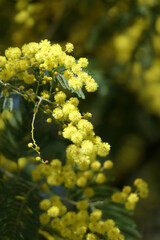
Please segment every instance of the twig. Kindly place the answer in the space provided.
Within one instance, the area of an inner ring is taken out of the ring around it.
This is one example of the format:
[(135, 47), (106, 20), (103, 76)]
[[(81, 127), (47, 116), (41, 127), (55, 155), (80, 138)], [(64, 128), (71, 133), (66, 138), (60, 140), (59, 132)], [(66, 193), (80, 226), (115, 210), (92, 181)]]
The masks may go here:
[[(43, 99), (41, 98), (40, 98), (38, 103), (35, 105), (34, 112), (32, 120), (32, 124), (31, 133), (32, 140), (35, 146), (36, 149), (38, 146), (36, 143), (36, 141), (34, 135), (34, 126), (36, 115), (38, 112), (39, 107)], [(37, 149), (37, 152), (40, 156), (40, 153)]]

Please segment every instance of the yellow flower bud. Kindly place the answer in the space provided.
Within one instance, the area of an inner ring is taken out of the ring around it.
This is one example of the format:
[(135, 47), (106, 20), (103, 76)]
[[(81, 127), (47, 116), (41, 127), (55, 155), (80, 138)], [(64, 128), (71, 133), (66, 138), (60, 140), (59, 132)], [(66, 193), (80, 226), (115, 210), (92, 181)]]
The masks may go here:
[(28, 147), (31, 148), (33, 147), (33, 143), (28, 143)]
[(49, 209), (48, 208), (51, 206), (51, 202), (47, 199), (43, 199), (40, 203), (40, 208), (45, 211)]
[(113, 166), (113, 162), (110, 160), (108, 160), (104, 162), (103, 167), (103, 168), (107, 170), (107, 169), (111, 169)]
[(98, 161), (96, 161), (91, 164), (91, 168), (95, 171), (98, 171), (100, 169), (101, 165), (102, 164)]
[(49, 208), (47, 212), (50, 217), (57, 217), (58, 216), (60, 212), (58, 207), (56, 206), (51, 206), (53, 207)]

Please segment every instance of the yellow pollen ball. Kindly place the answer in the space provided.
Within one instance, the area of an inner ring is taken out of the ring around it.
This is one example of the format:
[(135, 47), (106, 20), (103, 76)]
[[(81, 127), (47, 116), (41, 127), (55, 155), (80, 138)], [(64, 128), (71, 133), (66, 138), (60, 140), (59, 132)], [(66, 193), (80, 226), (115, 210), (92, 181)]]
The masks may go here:
[(98, 171), (100, 169), (101, 165), (102, 164), (98, 161), (96, 161), (91, 164), (91, 168), (95, 171)]
[(45, 225), (49, 223), (50, 219), (50, 218), (46, 213), (42, 213), (39, 217), (39, 220), (42, 225)]
[(113, 162), (110, 160), (108, 160), (104, 162), (103, 167), (103, 168), (107, 170), (107, 169), (111, 169), (113, 166)]
[(48, 208), (51, 206), (51, 202), (47, 199), (43, 199), (40, 203), (40, 208), (45, 211), (49, 209)]
[(48, 118), (46, 121), (48, 122), (46, 123), (52, 123), (52, 118)]
[(59, 215), (60, 211), (58, 207), (54, 206), (51, 206), (53, 207), (49, 208), (47, 212), (50, 217), (57, 217)]
[(33, 147), (33, 143), (28, 143), (28, 147), (31, 148)]
[(103, 184), (106, 180), (106, 176), (102, 173), (98, 173), (96, 179), (96, 183), (101, 184)]
[(35, 159), (36, 161), (40, 161), (41, 159), (38, 155)]
[(83, 193), (87, 198), (92, 198), (93, 197), (95, 193), (93, 189), (89, 187), (87, 189), (86, 187)]
[(80, 187), (84, 187), (87, 183), (87, 179), (83, 176), (81, 177), (77, 180), (77, 186)]
[(66, 52), (71, 53), (73, 51), (74, 47), (72, 43), (67, 43), (66, 46)]

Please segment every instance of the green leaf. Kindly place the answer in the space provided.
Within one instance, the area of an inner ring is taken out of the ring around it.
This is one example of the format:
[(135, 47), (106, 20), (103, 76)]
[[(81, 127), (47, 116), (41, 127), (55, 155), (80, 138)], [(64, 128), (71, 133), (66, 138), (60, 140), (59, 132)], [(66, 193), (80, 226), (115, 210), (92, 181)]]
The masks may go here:
[(4, 101), (5, 97), (4, 96), (0, 96), (0, 113), (2, 113), (2, 112), (4, 108), (3, 109)]
[(60, 75), (56, 76), (56, 79), (61, 86), (65, 89), (69, 89), (68, 90), (72, 92), (70, 93), (76, 93), (77, 94), (79, 98), (85, 99), (85, 96), (82, 90), (80, 89), (75, 89), (70, 87), (68, 83), (68, 79), (67, 81), (62, 74), (58, 74)]
[(11, 97), (5, 97), (3, 103), (3, 109), (8, 109), (11, 113), (13, 109), (13, 98)]
[(38, 235), (37, 230), (38, 232), (38, 227), (39, 211), (40, 213), (39, 206), (39, 200), (37, 192), (36, 185), (23, 180), (19, 178), (13, 178), (5, 180), (0, 179), (0, 211), (1, 215), (0, 220), (0, 239), (24, 240), (35, 240)]

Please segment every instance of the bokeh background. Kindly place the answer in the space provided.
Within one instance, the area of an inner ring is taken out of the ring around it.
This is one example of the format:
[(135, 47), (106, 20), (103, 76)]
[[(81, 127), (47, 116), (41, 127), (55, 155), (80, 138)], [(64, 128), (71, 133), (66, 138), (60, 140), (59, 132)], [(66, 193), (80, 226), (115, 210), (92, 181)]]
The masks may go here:
[[(138, 224), (138, 229), (142, 234), (144, 240), (160, 240), (160, 234), (160, 121), (160, 0), (32, 0), (12, 0), (8, 1), (4, 0), (0, 0), (0, 54), (3, 55), (6, 48), (10, 46), (17, 46), (21, 47), (24, 43), (39, 41), (47, 38), (53, 43), (60, 43), (62, 46), (69, 42), (73, 43), (75, 47), (74, 54), (76, 58), (83, 57), (87, 57), (90, 63), (88, 69), (90, 74), (95, 78), (99, 85), (99, 89), (97, 93), (91, 94), (86, 93), (86, 100), (81, 100), (81, 106), (82, 112), (90, 111), (93, 115), (92, 121), (95, 127), (96, 134), (102, 137), (103, 141), (108, 141), (111, 145), (111, 152), (109, 157), (114, 161), (115, 166), (111, 173), (115, 178), (115, 185), (121, 187), (124, 185), (131, 184), (135, 178), (141, 177), (148, 182), (150, 190), (149, 198), (139, 203), (134, 217)], [(54, 144), (47, 145), (44, 149), (44, 154), (47, 149), (48, 157), (55, 152), (55, 155), (61, 154), (64, 157), (63, 149), (66, 144), (59, 136), (57, 139), (56, 126), (52, 133), (48, 134), (49, 130), (45, 124), (39, 121), (39, 128), (44, 128), (48, 138), (53, 140)], [(6, 131), (4, 121), (10, 117), (10, 113), (5, 112), (0, 115), (0, 130)], [(5, 156), (1, 157), (1, 164), (6, 164), (7, 152)], [(6, 166), (15, 169), (11, 162)], [(25, 126), (28, 132), (30, 122)], [(25, 110), (22, 116), (26, 119)], [(12, 126), (16, 125), (15, 121)]]

